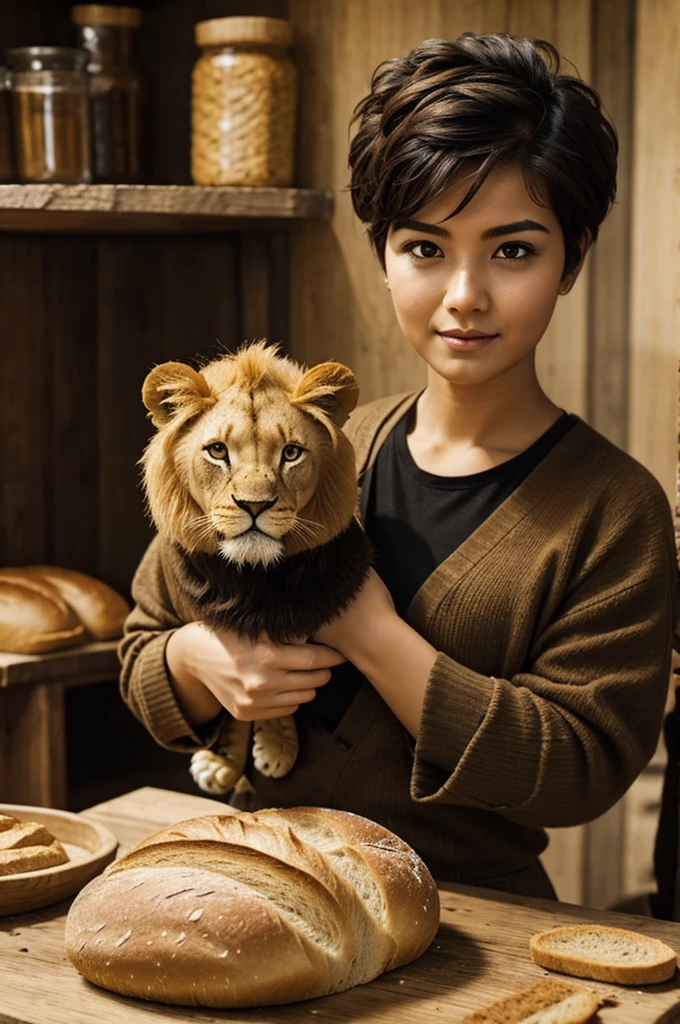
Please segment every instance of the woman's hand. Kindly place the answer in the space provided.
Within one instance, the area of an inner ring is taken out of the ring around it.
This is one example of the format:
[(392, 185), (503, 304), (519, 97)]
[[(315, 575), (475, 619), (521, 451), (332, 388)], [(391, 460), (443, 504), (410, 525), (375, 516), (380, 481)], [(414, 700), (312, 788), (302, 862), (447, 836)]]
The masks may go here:
[(347, 608), (337, 617), (322, 626), (314, 635), (314, 641), (342, 652), (348, 660), (353, 661), (352, 653), (366, 630), (374, 629), (381, 623), (393, 618), (398, 618), (390, 593), (378, 574), (371, 568), (366, 580)]
[(330, 668), (346, 660), (341, 654), (322, 644), (301, 642), (278, 645), (264, 637), (253, 643), (228, 630), (212, 630), (199, 621), (182, 626), (170, 636), (166, 649), (166, 659), (177, 699), (188, 722), (197, 725), (209, 720), (225, 708), (238, 721), (254, 721), (293, 714), (301, 704), (312, 700), (318, 688), (329, 682)]

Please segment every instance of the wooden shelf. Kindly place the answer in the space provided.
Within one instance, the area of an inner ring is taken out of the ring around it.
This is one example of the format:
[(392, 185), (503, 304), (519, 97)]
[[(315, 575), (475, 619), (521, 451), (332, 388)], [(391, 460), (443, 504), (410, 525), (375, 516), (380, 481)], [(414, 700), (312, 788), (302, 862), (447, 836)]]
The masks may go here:
[(171, 185), (30, 185), (0, 185), (0, 231), (85, 233), (226, 232), (249, 228), (287, 227), (300, 220), (330, 219), (334, 202), (331, 193), (317, 190), (299, 189), (217, 187)]
[(49, 683), (71, 685), (76, 685), (117, 678), (120, 668), (117, 653), (118, 639), (93, 643), (38, 655), (31, 655), (0, 652), (0, 693), (5, 688), (17, 686), (28, 686)]

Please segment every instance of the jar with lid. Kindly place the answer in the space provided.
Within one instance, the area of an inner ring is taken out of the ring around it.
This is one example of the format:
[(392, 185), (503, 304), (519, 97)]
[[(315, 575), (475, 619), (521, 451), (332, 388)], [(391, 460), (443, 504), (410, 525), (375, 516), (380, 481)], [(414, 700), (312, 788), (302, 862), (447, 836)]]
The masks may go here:
[(140, 8), (92, 4), (75, 6), (71, 10), (71, 19), (78, 32), (78, 42), (89, 54), (87, 69), (89, 79), (93, 177), (96, 182), (128, 183), (140, 180), (141, 101), (141, 79), (137, 54), (137, 31), (141, 21)]
[(7, 56), (10, 73), (11, 107), (15, 158), (18, 181), (26, 182), (89, 183), (91, 179), (88, 116), (88, 83), (85, 69), (88, 57), (84, 50), (61, 47), (25, 47), (8, 50)]
[(291, 186), (293, 179), (295, 111), (296, 101), (296, 69), (288, 51), (292, 43), (291, 25), (286, 20), (261, 17), (226, 17), (200, 22), (195, 27), (195, 39), (202, 52), (194, 67), (192, 79), (192, 125), (191, 170), (193, 182), (200, 185)]
[(10, 114), (9, 83), (7, 68), (0, 64), (0, 183), (11, 182), (14, 178), (14, 169), (12, 147)]

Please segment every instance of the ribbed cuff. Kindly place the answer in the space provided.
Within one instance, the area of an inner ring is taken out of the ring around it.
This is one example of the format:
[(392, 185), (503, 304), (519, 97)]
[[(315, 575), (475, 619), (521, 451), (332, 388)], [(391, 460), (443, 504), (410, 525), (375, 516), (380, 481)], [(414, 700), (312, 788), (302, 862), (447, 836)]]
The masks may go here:
[(165, 655), (166, 646), (173, 631), (166, 631), (147, 642), (138, 656), (134, 671), (138, 704), (148, 730), (159, 745), (171, 749), (188, 752), (200, 749), (206, 745), (206, 741), (200, 737), (182, 713), (171, 685)]
[(435, 664), (426, 690), (422, 727), (417, 741), (411, 783), (411, 796), (415, 801), (452, 803), (497, 811), (519, 810), (531, 800), (541, 777), (544, 741), (540, 710), (527, 690), (508, 681), (478, 674), (440, 653)]

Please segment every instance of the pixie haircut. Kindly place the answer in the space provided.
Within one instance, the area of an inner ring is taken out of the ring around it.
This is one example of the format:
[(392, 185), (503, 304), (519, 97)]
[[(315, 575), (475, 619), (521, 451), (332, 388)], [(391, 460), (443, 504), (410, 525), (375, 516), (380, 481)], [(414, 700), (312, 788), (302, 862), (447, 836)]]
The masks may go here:
[(410, 216), (446, 191), (457, 171), (471, 172), (469, 189), (452, 216), (461, 211), (471, 200), (493, 168), (513, 163), (522, 169), (528, 193), (534, 201), (555, 211), (565, 237), (564, 277), (580, 263), (582, 239), (594, 240), (615, 196), (618, 143), (615, 129), (603, 113), (599, 95), (580, 78), (560, 72), (560, 55), (550, 43), (502, 34), (479, 35), (467, 32), (455, 40), (427, 39), (404, 57), (387, 60), (376, 68), (369, 93), (356, 107), (351, 124), (357, 128), (350, 146), (350, 190), (355, 213), (368, 227), (369, 238), (383, 267), (386, 240), (391, 225)]

